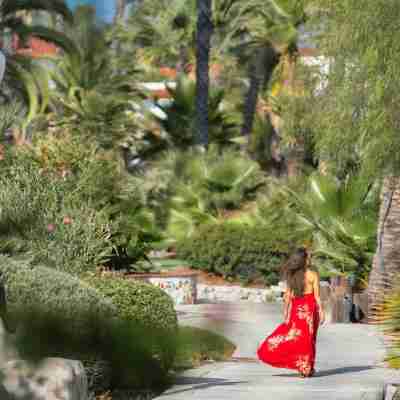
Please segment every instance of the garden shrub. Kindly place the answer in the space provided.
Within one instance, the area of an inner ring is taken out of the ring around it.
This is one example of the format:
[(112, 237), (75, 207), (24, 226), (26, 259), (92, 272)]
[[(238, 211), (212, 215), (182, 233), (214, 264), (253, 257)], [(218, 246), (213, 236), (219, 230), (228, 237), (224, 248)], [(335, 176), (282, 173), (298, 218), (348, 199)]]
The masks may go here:
[(137, 281), (126, 279), (114, 273), (109, 275), (97, 276), (91, 274), (86, 276), (91, 285), (112, 301), (117, 308), (119, 317), (124, 321), (127, 321), (136, 331), (141, 340), (145, 340), (143, 346), (149, 346), (160, 361), (160, 365), (164, 371), (168, 371), (172, 365), (176, 354), (177, 317), (172, 300), (168, 294), (153, 285)]
[(0, 203), (2, 207), (0, 222), (0, 252), (12, 256), (22, 253), (29, 253), (33, 257), (32, 262), (74, 274), (78, 274), (95, 270), (97, 266), (106, 264), (114, 268), (129, 269), (149, 251), (154, 243), (160, 241), (160, 232), (153, 210), (146, 195), (147, 189), (141, 188), (140, 179), (121, 170), (120, 162), (115, 155), (107, 153), (80, 141), (76, 138), (49, 136), (35, 141), (32, 148), (10, 149), (6, 152), (5, 160), (1, 160), (0, 183), (3, 189), (0, 194)]
[(0, 184), (2, 188), (0, 195), (1, 212), (0, 225), (0, 252), (13, 256), (23, 253), (31, 255), (33, 264), (42, 264), (63, 271), (76, 274), (89, 270), (93, 270), (112, 253), (112, 245), (109, 240), (110, 232), (110, 225), (108, 217), (104, 210), (97, 210), (94, 204), (82, 195), (77, 195), (84, 183), (73, 177), (61, 177), (54, 171), (43, 169), (41, 165), (32, 160), (29, 155), (16, 152), (12, 154), (8, 154), (1, 169), (0, 176)]
[(124, 278), (118, 274), (113, 274), (101, 276), (97, 276), (93, 274), (88, 274), (85, 278), (86, 281), (102, 293), (103, 295), (112, 300), (113, 304), (117, 307), (119, 316), (124, 319), (134, 321), (141, 325), (147, 326), (153, 329), (159, 329), (169, 331), (175, 331), (177, 328), (177, 318), (173, 302), (170, 296), (160, 289), (150, 284), (142, 282)]
[(38, 305), (43, 312), (62, 315), (68, 323), (67, 328), (71, 334), (83, 338), (91, 333), (91, 321), (85, 320), (89, 314), (96, 318), (110, 318), (117, 315), (117, 309), (110, 300), (86, 283), (66, 273), (40, 266), (33, 266), (27, 261), (13, 259), (9, 257), (0, 256), (0, 269), (1, 279), (6, 289), (7, 305), (8, 312), (12, 318), (13, 313), (22, 309), (26, 312), (36, 312)]
[(279, 269), (281, 264), (288, 255), (290, 248), (290, 243), (285, 242), (278, 234), (272, 231), (242, 223), (224, 222), (224, 223), (200, 226), (190, 239), (182, 240), (177, 244), (177, 258), (186, 260), (194, 267), (209, 272), (220, 274), (228, 278), (239, 278), (246, 282), (262, 277), (267, 284), (276, 284), (279, 280)]
[[(109, 299), (87, 283), (70, 275), (50, 268), (30, 265), (29, 262), (0, 256), (0, 269), (1, 277), (6, 289), (7, 301), (7, 313), (16, 329), (14, 341), (22, 357), (35, 361), (44, 357), (57, 356), (81, 360), (87, 370), (89, 381), (94, 391), (108, 389), (104, 386), (117, 387), (153, 388), (165, 384), (168, 374), (168, 370), (176, 350), (175, 338), (164, 330), (156, 329), (119, 318), (118, 308), (113, 303), (113, 299)], [(151, 309), (147, 307), (147, 312), (151, 315)], [(143, 309), (142, 320), (146, 311)]]

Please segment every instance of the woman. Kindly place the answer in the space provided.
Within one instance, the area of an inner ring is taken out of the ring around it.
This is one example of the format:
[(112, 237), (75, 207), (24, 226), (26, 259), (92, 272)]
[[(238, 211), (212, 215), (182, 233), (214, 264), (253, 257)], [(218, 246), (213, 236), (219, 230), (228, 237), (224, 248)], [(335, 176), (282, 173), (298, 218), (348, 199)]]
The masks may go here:
[(265, 363), (278, 368), (285, 368), (298, 370), (302, 377), (312, 377), (315, 372), (314, 368), (316, 349), (316, 338), (319, 325), (323, 323), (325, 318), (320, 299), (320, 285), (318, 273), (310, 269), (309, 262), (310, 257), (306, 249), (302, 248), (296, 251), (294, 255), (290, 257), (283, 270), (287, 285), (285, 296), (285, 306), (284, 310), (285, 322), (278, 326), (273, 333), (262, 342), (257, 351), (258, 358)]

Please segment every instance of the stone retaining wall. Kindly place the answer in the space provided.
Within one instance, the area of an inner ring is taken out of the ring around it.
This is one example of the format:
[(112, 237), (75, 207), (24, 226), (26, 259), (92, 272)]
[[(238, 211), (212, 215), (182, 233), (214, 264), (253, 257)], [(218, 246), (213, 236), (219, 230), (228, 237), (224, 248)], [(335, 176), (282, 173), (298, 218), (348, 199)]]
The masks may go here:
[[(278, 285), (267, 288), (253, 288), (243, 287), (239, 285), (210, 285), (198, 282), (198, 274), (194, 271), (185, 272), (169, 272), (158, 274), (133, 274), (128, 277), (148, 282), (160, 288), (170, 295), (176, 305), (185, 304), (208, 303), (238, 303), (242, 302), (263, 303), (278, 301), (282, 301), (285, 288), (285, 283), (280, 281)], [(340, 322), (347, 323), (351, 322), (351, 313), (358, 320), (365, 316), (367, 308), (366, 301), (366, 295), (362, 294), (352, 294), (344, 279), (335, 279), (332, 284), (325, 281), (321, 281), (321, 300), (326, 316), (326, 322), (336, 323)]]
[(158, 287), (170, 295), (176, 305), (185, 304), (195, 304), (198, 298), (197, 291), (197, 273), (182, 273), (178, 274), (170, 273), (162, 273), (160, 274), (131, 274), (130, 278), (147, 282)]
[(227, 286), (220, 286), (201, 284), (197, 284), (198, 302), (218, 303), (233, 302), (246, 302), (261, 303), (275, 301), (281, 301), (282, 297), (283, 289), (279, 286), (272, 287), (267, 289), (257, 288), (247, 288), (239, 286), (235, 286), (231, 285)]

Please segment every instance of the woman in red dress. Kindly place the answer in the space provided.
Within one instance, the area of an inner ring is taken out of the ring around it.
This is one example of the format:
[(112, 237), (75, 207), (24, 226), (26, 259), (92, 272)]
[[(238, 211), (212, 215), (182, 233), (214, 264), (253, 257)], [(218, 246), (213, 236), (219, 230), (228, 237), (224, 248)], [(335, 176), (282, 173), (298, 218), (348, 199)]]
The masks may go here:
[(287, 286), (284, 298), (285, 302), (285, 322), (279, 325), (260, 345), (257, 351), (258, 358), (263, 362), (275, 367), (298, 370), (302, 377), (312, 377), (315, 372), (314, 368), (316, 351), (316, 338), (319, 325), (323, 323), (325, 318), (320, 299), (320, 284), (318, 272), (309, 269), (309, 254), (305, 248), (298, 250), (288, 261), (283, 269)]

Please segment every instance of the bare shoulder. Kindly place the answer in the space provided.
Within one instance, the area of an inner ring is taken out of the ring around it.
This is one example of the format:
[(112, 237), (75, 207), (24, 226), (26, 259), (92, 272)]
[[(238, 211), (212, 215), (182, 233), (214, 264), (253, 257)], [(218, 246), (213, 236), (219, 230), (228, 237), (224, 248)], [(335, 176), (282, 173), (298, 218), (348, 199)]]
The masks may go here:
[(307, 269), (306, 273), (308, 277), (312, 280), (319, 280), (319, 274), (317, 270), (313, 269)]

